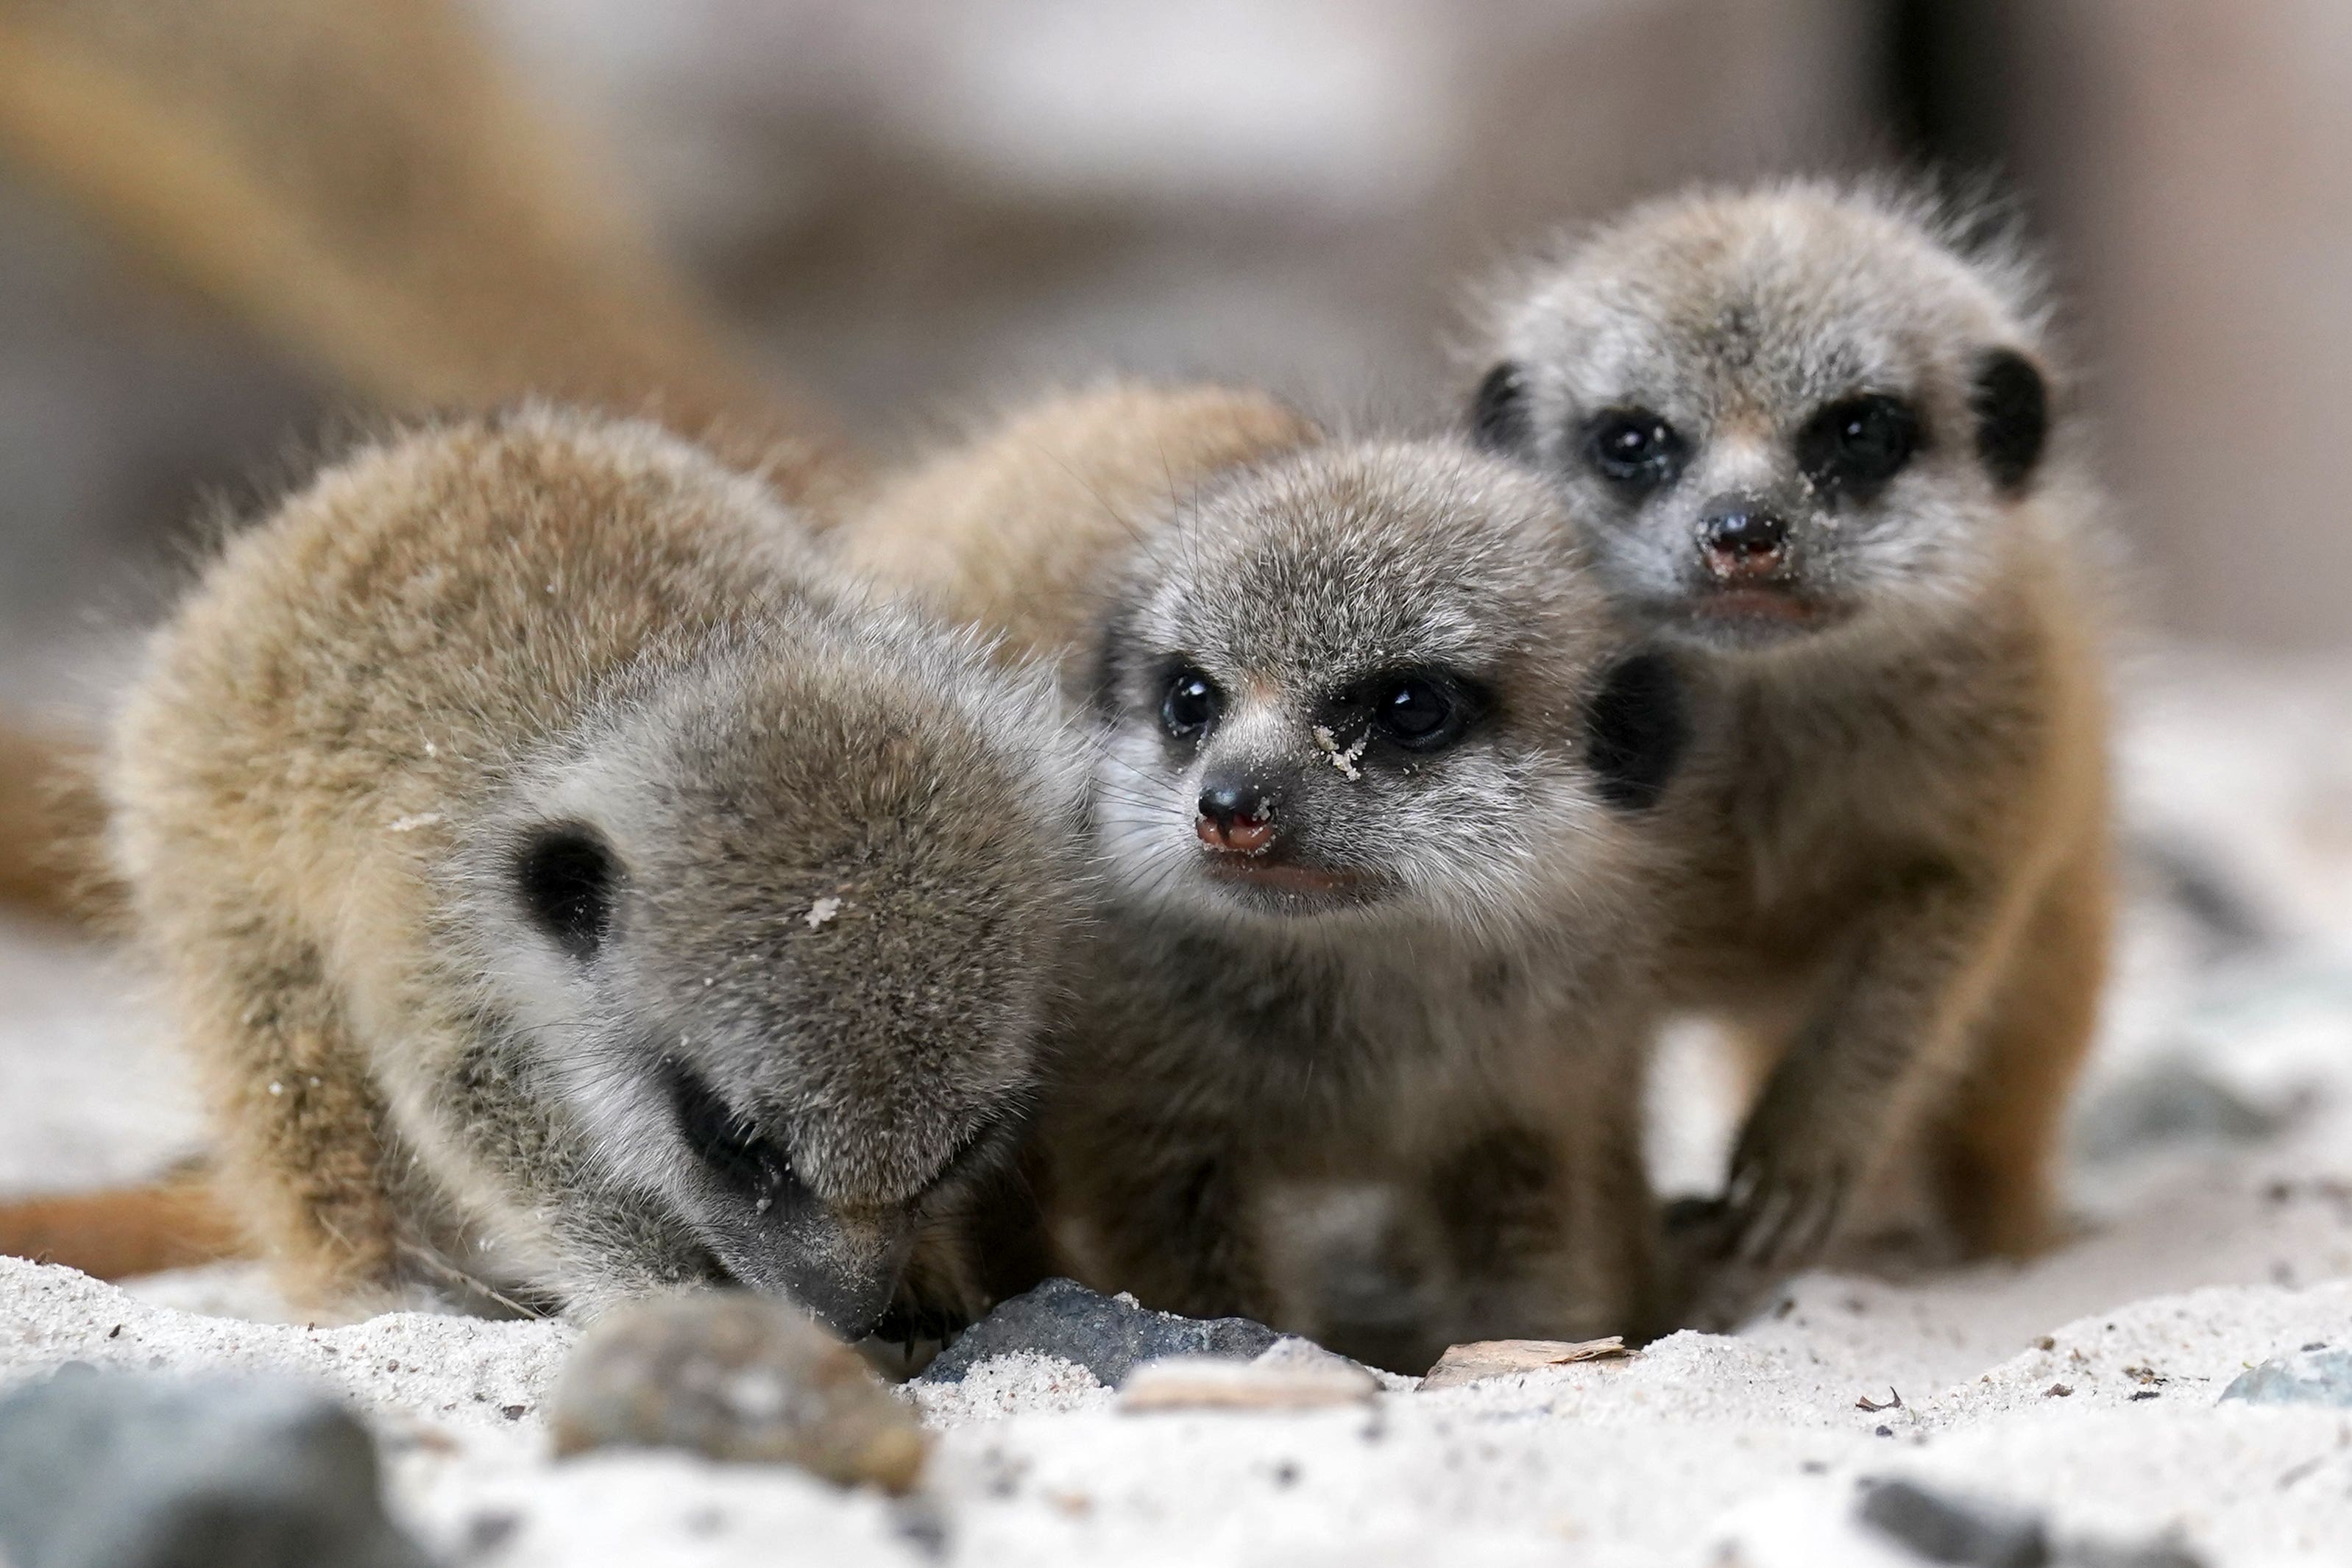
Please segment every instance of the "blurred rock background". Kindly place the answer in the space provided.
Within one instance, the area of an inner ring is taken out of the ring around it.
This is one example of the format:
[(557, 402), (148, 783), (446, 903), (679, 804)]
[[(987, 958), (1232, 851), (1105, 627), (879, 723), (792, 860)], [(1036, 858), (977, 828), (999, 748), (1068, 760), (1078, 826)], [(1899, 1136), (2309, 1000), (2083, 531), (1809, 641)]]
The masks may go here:
[[(2007, 171), (2055, 254), (2149, 615), (2165, 631), (2256, 649), (2343, 645), (2352, 551), (2336, 461), (2352, 395), (2352, 9), (2330, 0), (467, 0), (488, 36), (574, 139), (592, 148), (762, 369), (813, 389), (886, 455), (978, 408), (1106, 368), (1254, 380), (1340, 413), (1442, 419), (1461, 391), (1445, 351), (1473, 284), (1496, 260), (1550, 229), (1692, 178), (1928, 159)], [(352, 405), (322, 368), (287, 358), (206, 301), (181, 291), (0, 152), (0, 702), (79, 706), (103, 685), (104, 653), (158, 603), (203, 497), (246, 497)]]

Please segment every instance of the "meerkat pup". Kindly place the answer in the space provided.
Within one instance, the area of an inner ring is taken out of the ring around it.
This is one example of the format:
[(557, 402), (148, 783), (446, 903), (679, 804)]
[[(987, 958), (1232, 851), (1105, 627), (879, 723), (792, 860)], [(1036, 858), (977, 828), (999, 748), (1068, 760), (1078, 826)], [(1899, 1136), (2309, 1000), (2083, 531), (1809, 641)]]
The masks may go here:
[(1417, 1371), (1458, 1339), (1641, 1333), (1653, 1306), (1651, 1206), (1641, 1163), (1643, 847), (1624, 815), (1654, 791), (1671, 725), (1639, 756), (1623, 747), (1622, 639), (1572, 550), (1559, 506), (1533, 477), (1453, 444), (1334, 444), (1250, 468), (1177, 510), (1130, 556), (1103, 618), (1095, 703), (1108, 731), (1093, 796), (1108, 907), (1074, 1010), (1055, 1033), (1065, 1067), (1042, 1126), (1055, 1233), (1084, 1275), (1176, 1311), (1255, 1315), (1381, 1364)]
[(106, 771), (115, 858), (217, 1105), (221, 1179), (304, 1299), (364, 1309), (427, 1291), (583, 1314), (648, 1287), (730, 1281), (792, 1295), (851, 1338), (898, 1306), (929, 1313), (961, 1276), (941, 1221), (1013, 1144), (1038, 1076), (1034, 1040), (1072, 882), (1087, 764), (1044, 677), (993, 668), (975, 640), (871, 601), (823, 564), (767, 487), (656, 429), (536, 410), (429, 428), (360, 450), (229, 545), (153, 645), (114, 735)]
[(1677, 998), (1730, 1021), (1769, 1070), (1733, 1155), (1725, 1237), (1738, 1257), (1783, 1267), (1819, 1254), (1859, 1187), (1914, 1159), (1958, 1241), (1973, 1253), (2027, 1254), (2053, 1235), (2053, 1153), (2069, 1089), (2092, 1033), (2109, 938), (2108, 799), (2100, 597), (2084, 551), (2094, 499), (2054, 389), (2043, 304), (2014, 251), (1968, 242), (1961, 219), (1906, 197), (1796, 183), (1742, 193), (1696, 193), (1643, 206), (1530, 274), (1503, 306), (1472, 420), (1483, 443), (1525, 460), (1569, 501), (1604, 585), (1622, 611), (1644, 622), (1691, 690), (1695, 744), (1660, 810), (1689, 861), (1672, 896), (1666, 977)]
[(1175, 1311), (1252, 1314), (1381, 1364), (1418, 1372), (1449, 1342), (1503, 1335), (1639, 1332), (1652, 1320), (1652, 1206), (1639, 1163), (1643, 845), (1629, 815), (1656, 795), (1680, 737), (1674, 690), (1652, 668), (1625, 663), (1600, 596), (1560, 543), (1568, 524), (1538, 482), (1457, 445), (1344, 445), (1260, 392), (1119, 384), (1050, 400), (892, 484), (831, 537), (856, 564), (1059, 666), (1108, 728), (1093, 807), (1105, 895), (1054, 1040), (1060, 1071), (1028, 1164), (1051, 1233), (1049, 1266)]

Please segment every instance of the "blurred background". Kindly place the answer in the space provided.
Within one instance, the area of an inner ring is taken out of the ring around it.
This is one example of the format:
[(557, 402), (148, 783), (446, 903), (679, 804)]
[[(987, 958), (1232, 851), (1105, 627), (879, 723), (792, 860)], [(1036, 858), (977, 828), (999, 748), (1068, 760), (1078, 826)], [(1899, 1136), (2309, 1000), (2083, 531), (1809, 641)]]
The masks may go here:
[[(451, 13), (706, 306), (758, 377), (797, 384), (886, 457), (973, 411), (1104, 368), (1255, 381), (1330, 411), (1442, 418), (1462, 390), (1447, 354), (1475, 283), (1496, 261), (1556, 227), (1696, 177), (1926, 162), (2005, 172), (2053, 256), (2148, 620), (2167, 633), (2258, 649), (2324, 649), (2347, 641), (2352, 560), (2339, 461), (2352, 396), (2352, 8), (2330, 0), (437, 0), (350, 8)], [(38, 707), (92, 701), (94, 654), (150, 613), (202, 497), (241, 498), (277, 476), (286, 454), (383, 390), (168, 259), (58, 174), (58, 162), (0, 133), (0, 701)], [(192, 28), (215, 12), (222, 38), (170, 52), (232, 54), (316, 0), (152, 1)], [(125, 0), (0, 0), (0, 31), (117, 14), (116, 50), (141, 7)], [(344, 94), (313, 80), (310, 99), (247, 99), (263, 138), (299, 146)], [(136, 139), (99, 118), (87, 137)]]

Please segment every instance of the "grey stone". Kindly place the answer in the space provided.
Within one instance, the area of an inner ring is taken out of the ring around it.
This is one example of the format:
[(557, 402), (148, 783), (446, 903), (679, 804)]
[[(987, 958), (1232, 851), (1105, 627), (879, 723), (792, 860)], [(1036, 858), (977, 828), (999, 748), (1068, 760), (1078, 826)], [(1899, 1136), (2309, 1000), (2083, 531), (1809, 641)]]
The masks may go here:
[(367, 1429), (336, 1401), (296, 1382), (276, 1378), (186, 1380), (145, 1375), (82, 1371), (20, 1387), (0, 1399), (0, 1553), (16, 1568), (425, 1568), (427, 1558), (389, 1519), (383, 1505), (376, 1450)]
[(1245, 1360), (1258, 1356), (1284, 1337), (1265, 1325), (1244, 1318), (1194, 1319), (1142, 1308), (1129, 1298), (1107, 1296), (1066, 1279), (1053, 1279), (1003, 1302), (972, 1326), (914, 1380), (919, 1384), (958, 1383), (981, 1361), (1021, 1352), (1034, 1352), (1083, 1365), (1106, 1385), (1118, 1385), (1139, 1364), (1170, 1355), (1204, 1355)]
[(551, 1421), (556, 1452), (562, 1457), (605, 1448), (675, 1448), (730, 1462), (793, 1464), (844, 1485), (872, 1483), (898, 1493), (913, 1487), (925, 1463), (928, 1444), (915, 1414), (882, 1386), (863, 1359), (797, 1308), (779, 1300), (740, 1290), (650, 1297), (615, 1308), (598, 1320), (572, 1353), (553, 1395)]
[(1998, 1504), (1937, 1492), (1903, 1479), (1865, 1480), (1857, 1512), (1863, 1522), (1927, 1562), (1984, 1568), (2043, 1568), (2053, 1561), (2045, 1530), (2040, 1519)]
[(2061, 1554), (2055, 1568), (2207, 1568), (2206, 1559), (2174, 1539), (2163, 1538), (2131, 1544), (2093, 1541), (2072, 1544)]
[(2083, 1158), (2098, 1164), (2115, 1161), (2159, 1145), (2192, 1142), (2250, 1144), (2263, 1141), (2279, 1131), (2283, 1118), (2269, 1109), (2252, 1103), (2185, 1058), (2169, 1058), (2152, 1063), (2113, 1084), (2083, 1107), (2074, 1124), (2074, 1141)]
[(2270, 1359), (2239, 1375), (2223, 1391), (2221, 1400), (2271, 1405), (2292, 1404), (2352, 1407), (2352, 1350), (2322, 1349)]

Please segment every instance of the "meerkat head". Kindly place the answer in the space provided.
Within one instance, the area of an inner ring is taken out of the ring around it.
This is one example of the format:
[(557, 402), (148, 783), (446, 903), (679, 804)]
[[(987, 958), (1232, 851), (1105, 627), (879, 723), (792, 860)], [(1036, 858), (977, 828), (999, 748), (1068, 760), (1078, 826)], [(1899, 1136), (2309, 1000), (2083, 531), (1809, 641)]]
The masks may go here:
[(2052, 405), (2032, 280), (2014, 255), (1972, 252), (1927, 204), (1801, 183), (1737, 194), (1699, 193), (1645, 206), (1580, 243), (1504, 304), (1495, 353), (1475, 396), (1472, 421), (1480, 444), (1533, 463), (1564, 490), (1592, 541), (1596, 564), (1620, 604), (1668, 634), (1712, 645), (1754, 646), (1885, 614), (1915, 617), (1966, 600), (1998, 566), (1998, 532), (2037, 484)]
[(871, 606), (851, 614), (820, 604), (782, 605), (764, 625), (721, 634), (679, 659), (650, 658), (513, 782), (461, 854), (458, 906), (491, 1025), (561, 1102), (593, 1180), (627, 1197), (631, 1224), (566, 1239), (589, 1297), (611, 1280), (710, 1280), (790, 1294), (846, 1337), (868, 1332), (887, 1309), (918, 1230), (1012, 1152), (1039, 1073), (1033, 1045), (1074, 890), (1087, 763), (1042, 677), (1006, 676), (965, 641)]
[(1673, 690), (1654, 661), (1627, 664), (1557, 501), (1533, 476), (1462, 447), (1433, 444), (1323, 448), (1246, 473), (1170, 518), (1138, 551), (1105, 625), (1097, 702), (1109, 727), (1095, 789), (1097, 831), (1113, 897), (1170, 911), (1300, 926), (1307, 918), (1420, 921), (1471, 933), (1558, 917), (1565, 887), (1599, 888), (1615, 836), (1614, 813), (1653, 798), (1680, 736)]

